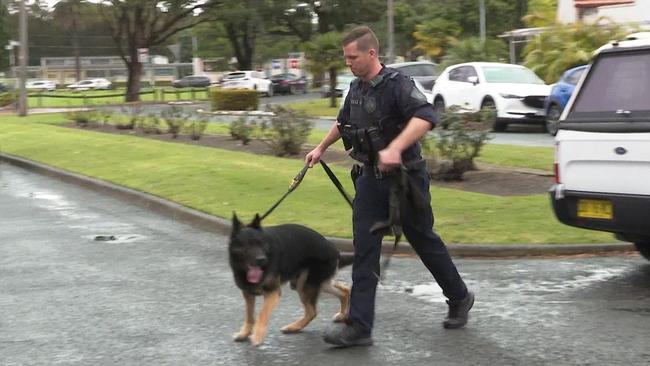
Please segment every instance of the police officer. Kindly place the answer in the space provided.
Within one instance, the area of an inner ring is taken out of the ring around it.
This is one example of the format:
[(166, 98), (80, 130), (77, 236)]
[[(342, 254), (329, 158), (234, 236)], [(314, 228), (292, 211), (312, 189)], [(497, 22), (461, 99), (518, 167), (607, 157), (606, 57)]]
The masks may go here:
[[(409, 177), (421, 191), (427, 202), (430, 202), (429, 187), (429, 177), (421, 156), (420, 137), (435, 126), (437, 120), (432, 107), (410, 78), (380, 63), (378, 59), (378, 40), (370, 28), (362, 26), (354, 29), (344, 37), (342, 43), (346, 65), (357, 78), (351, 84), (349, 92), (335, 124), (317, 147), (307, 154), (305, 160), (311, 167), (319, 161), (321, 156), (330, 145), (342, 137), (347, 150), (352, 148), (351, 157), (363, 163), (362, 172), (355, 182), (356, 193), (353, 210), (354, 260), (352, 270), (352, 285), (349, 314), (345, 326), (328, 332), (324, 338), (326, 342), (339, 346), (366, 346), (372, 344), (372, 331), (374, 319), (375, 295), (378, 278), (382, 236), (371, 233), (371, 226), (389, 217), (389, 194), (394, 180), (388, 178), (400, 165), (407, 169)], [(401, 223), (405, 236), (448, 298), (449, 312), (443, 323), (444, 328), (461, 328), (467, 323), (468, 313), (474, 303), (474, 295), (467, 288), (454, 265), (442, 240), (433, 231), (433, 213), (429, 204), (424, 204), (423, 213), (408, 209), (401, 213)]]

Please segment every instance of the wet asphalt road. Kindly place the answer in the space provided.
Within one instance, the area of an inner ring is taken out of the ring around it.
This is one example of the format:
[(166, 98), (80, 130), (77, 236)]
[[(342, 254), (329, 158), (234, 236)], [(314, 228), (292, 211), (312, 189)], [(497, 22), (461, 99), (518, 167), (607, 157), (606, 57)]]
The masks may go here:
[[(284, 335), (278, 329), (301, 315), (297, 297), (288, 287), (272, 317), (266, 343), (257, 349), (229, 338), (241, 326), (243, 301), (232, 281), (227, 262), (225, 237), (192, 228), (117, 200), (0, 163), (0, 365), (480, 365), (647, 365), (650, 361), (650, 264), (636, 255), (588, 258), (456, 260), (459, 270), (478, 297), (469, 325), (463, 330), (445, 330), (439, 325), (447, 310), (441, 292), (415, 258), (394, 258), (386, 282), (378, 291), (375, 347), (354, 349), (331, 349), (320, 340), (337, 308), (336, 300), (324, 294), (320, 304), (320, 315), (302, 334)], [(94, 241), (95, 235), (115, 235), (117, 240), (110, 242)], [(339, 274), (340, 279), (350, 282), (348, 268)]]

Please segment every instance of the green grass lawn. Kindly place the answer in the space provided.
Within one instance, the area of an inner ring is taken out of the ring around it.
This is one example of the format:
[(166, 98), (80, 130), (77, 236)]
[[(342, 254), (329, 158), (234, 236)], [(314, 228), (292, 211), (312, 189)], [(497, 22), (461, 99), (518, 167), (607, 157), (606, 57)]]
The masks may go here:
[[(23, 157), (85, 175), (95, 177), (163, 197), (214, 215), (229, 218), (234, 210), (244, 219), (250, 219), (256, 213), (263, 213), (286, 191), (289, 180), (303, 167), (300, 160), (262, 156), (211, 148), (156, 141), (131, 136), (106, 134), (83, 130), (62, 128), (55, 125), (65, 120), (61, 114), (53, 115), (33, 115), (28, 117), (4, 116), (0, 118), (0, 151)], [(561, 224), (554, 217), (546, 194), (517, 197), (503, 197), (432, 187), (432, 201), (436, 219), (436, 229), (448, 243), (582, 243), (615, 241), (609, 234), (572, 228)], [(318, 168), (310, 171), (300, 187), (266, 220), (267, 224), (294, 222), (305, 224), (329, 236), (351, 237), (351, 211), (322, 170)], [(346, 168), (332, 167), (349, 192), (353, 191)]]
[(554, 155), (554, 149), (550, 147), (533, 147), (509, 145), (487, 144), (483, 146), (477, 161), (496, 165), (543, 170), (553, 172)]
[(308, 115), (313, 116), (337, 117), (340, 108), (341, 98), (337, 98), (337, 107), (330, 107), (330, 98), (321, 98), (319, 99), (314, 99), (302, 102), (290, 103), (285, 104), (286, 107), (296, 110), (303, 111)]

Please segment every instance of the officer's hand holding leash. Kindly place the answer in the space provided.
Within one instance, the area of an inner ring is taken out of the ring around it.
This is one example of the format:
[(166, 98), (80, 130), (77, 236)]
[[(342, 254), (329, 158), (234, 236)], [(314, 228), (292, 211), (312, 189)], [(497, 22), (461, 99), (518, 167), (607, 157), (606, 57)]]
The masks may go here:
[(378, 152), (378, 169), (382, 172), (387, 172), (396, 168), (401, 165), (402, 161), (401, 156), (401, 151), (389, 145), (388, 147)]
[(311, 168), (320, 161), (320, 158), (323, 152), (322, 150), (321, 150), (317, 147), (307, 154), (305, 158), (305, 163)]

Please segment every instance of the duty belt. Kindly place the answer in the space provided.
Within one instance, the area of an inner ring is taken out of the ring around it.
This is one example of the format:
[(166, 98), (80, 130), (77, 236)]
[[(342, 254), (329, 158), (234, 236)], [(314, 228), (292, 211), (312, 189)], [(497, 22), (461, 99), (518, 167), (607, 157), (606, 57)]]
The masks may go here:
[[(399, 172), (399, 169), (395, 169), (385, 172), (380, 171), (377, 164), (365, 163), (364, 166), (364, 170), (371, 171), (374, 173), (376, 179), (382, 179), (385, 177), (393, 176)], [(423, 159), (417, 159), (407, 162), (403, 162), (400, 167), (408, 172), (422, 169), (426, 167), (426, 161)]]

